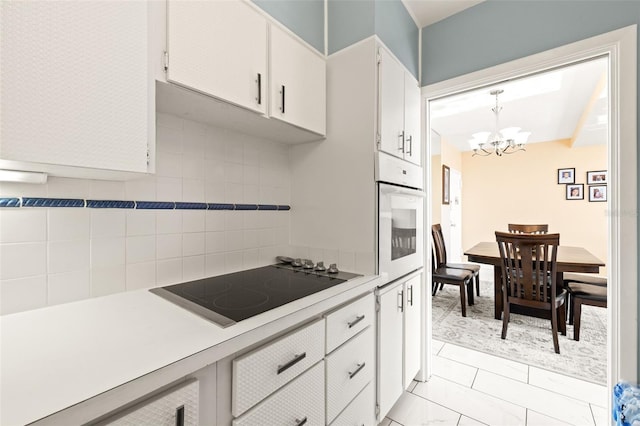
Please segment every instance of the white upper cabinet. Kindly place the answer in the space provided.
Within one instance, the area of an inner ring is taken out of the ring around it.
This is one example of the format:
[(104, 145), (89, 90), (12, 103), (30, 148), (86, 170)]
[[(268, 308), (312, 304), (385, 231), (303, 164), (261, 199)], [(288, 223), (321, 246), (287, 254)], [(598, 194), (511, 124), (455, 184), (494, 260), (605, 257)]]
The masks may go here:
[(267, 63), (267, 20), (247, 4), (241, 1), (169, 1), (167, 15), (168, 81), (184, 86), (260, 113), (266, 113)]
[(326, 66), (324, 58), (299, 42), (277, 26), (272, 25), (270, 37), (271, 57), (271, 89), (270, 116), (297, 126), (308, 129), (319, 134), (325, 134), (326, 122)]
[(3, 1), (0, 5), (0, 94), (0, 168), (47, 172), (53, 175), (77, 177), (116, 178), (130, 175), (122, 172), (146, 173), (153, 171), (153, 163), (148, 156), (153, 154), (155, 135), (155, 105), (148, 56), (148, 6), (146, 2), (99, 2), (67, 1), (63, 2)]
[[(188, 113), (193, 119), (285, 142), (303, 142), (320, 139), (326, 132), (326, 62), (324, 57), (281, 27), (248, 1), (240, 0), (212, 1), (191, 1), (169, 0), (167, 12), (167, 55), (166, 60), (167, 82), (175, 84), (170, 88), (160, 86), (159, 99), (159, 111), (181, 114)], [(202, 99), (184, 99), (184, 94), (171, 89), (180, 86), (207, 96)], [(243, 108), (226, 108), (229, 103)], [(211, 97), (224, 101), (216, 104)], [(247, 110), (260, 114), (246, 114)]]
[(385, 49), (380, 46), (379, 51), (379, 136), (380, 140), (379, 149), (392, 155), (420, 165), (421, 148), (420, 143), (420, 90), (417, 82), (409, 72)]
[(421, 165), (421, 125), (420, 121), (421, 105), (420, 101), (421, 95), (419, 85), (417, 81), (410, 73), (405, 71), (404, 78), (404, 119), (405, 147), (404, 158), (409, 161), (418, 165)]

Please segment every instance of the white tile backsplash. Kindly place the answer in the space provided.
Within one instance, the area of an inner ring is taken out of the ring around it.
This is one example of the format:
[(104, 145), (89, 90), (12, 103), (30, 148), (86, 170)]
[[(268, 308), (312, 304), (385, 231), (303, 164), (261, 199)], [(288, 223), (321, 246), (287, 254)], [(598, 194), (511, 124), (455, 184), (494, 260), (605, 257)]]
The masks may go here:
[(43, 307), (47, 305), (47, 275), (40, 275), (24, 278), (4, 280), (0, 280), (0, 315), (8, 314)]
[[(276, 255), (289, 254), (289, 211), (214, 211), (71, 208), (6, 208), (0, 211), (0, 315), (74, 300), (163, 285), (251, 268), (273, 263)], [(290, 204), (290, 170), (287, 145), (204, 125), (164, 113), (157, 113), (156, 174), (125, 181), (110, 181), (51, 177), (45, 185), (0, 183), (0, 197), (22, 196), (111, 200), (266, 204)]]
[(67, 272), (50, 274), (48, 276), (48, 304), (53, 305), (86, 299), (90, 297), (90, 271), (88, 268), (83, 270), (76, 270)]
[(48, 211), (48, 241), (62, 241), (88, 239), (90, 235), (91, 225), (91, 210), (84, 208), (50, 208)]
[(35, 243), (20, 243), (0, 244), (0, 280), (3, 280), (29, 277), (46, 274), (47, 270), (47, 243), (43, 242)]
[[(48, 273), (51, 274), (89, 269), (90, 267), (90, 244), (87, 238), (82, 240), (66, 241), (49, 241), (47, 249), (48, 251)], [(89, 288), (89, 283), (87, 280), (86, 287)]]
[(0, 209), (0, 243), (40, 242), (46, 241), (47, 235), (47, 220), (46, 209)]

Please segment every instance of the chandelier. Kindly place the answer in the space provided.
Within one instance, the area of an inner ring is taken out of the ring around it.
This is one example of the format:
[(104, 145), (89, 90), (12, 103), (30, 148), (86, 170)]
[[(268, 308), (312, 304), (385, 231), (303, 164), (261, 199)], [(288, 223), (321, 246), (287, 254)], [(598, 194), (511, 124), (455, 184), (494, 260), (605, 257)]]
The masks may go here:
[(525, 145), (531, 132), (520, 132), (521, 127), (509, 127), (499, 130), (499, 112), (503, 109), (499, 105), (498, 100), (498, 96), (505, 91), (499, 89), (490, 91), (490, 95), (495, 95), (496, 101), (495, 107), (491, 109), (495, 115), (495, 130), (493, 133), (489, 131), (474, 133), (472, 138), (469, 142), (473, 150), (473, 155), (487, 156), (493, 154), (499, 156), (525, 150)]

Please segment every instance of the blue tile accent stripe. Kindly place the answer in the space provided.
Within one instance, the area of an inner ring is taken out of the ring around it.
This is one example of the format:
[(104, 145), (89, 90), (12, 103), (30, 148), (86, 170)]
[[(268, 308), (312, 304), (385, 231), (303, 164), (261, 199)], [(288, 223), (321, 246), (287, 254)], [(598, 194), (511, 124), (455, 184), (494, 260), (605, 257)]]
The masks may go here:
[(136, 201), (136, 209), (164, 209), (171, 210), (175, 209), (175, 202), (170, 202), (148, 201)]
[(292, 209), (289, 205), (261, 204), (242, 204), (220, 203), (188, 202), (156, 201), (101, 200), (49, 198), (23, 197), (0, 197), (0, 208), (9, 207), (13, 208), (26, 207), (58, 207), (127, 209), (175, 210), (227, 210), (250, 211), (258, 210), (261, 211), (287, 211)]
[(208, 210), (234, 210), (234, 206), (233, 204), (213, 203), (209, 203), (208, 206)]
[(18, 198), (0, 198), (0, 208), (5, 207), (20, 207), (20, 199)]
[(235, 210), (258, 210), (258, 205), (254, 204), (235, 204)]
[(86, 207), (91, 208), (107, 208), (130, 209), (135, 209), (135, 202), (131, 201), (106, 200), (86, 200)]
[(278, 210), (278, 206), (276, 205), (271, 205), (259, 204), (258, 206), (258, 210)]
[(85, 207), (85, 199), (69, 199), (47, 198), (23, 198), (22, 205), (24, 207)]

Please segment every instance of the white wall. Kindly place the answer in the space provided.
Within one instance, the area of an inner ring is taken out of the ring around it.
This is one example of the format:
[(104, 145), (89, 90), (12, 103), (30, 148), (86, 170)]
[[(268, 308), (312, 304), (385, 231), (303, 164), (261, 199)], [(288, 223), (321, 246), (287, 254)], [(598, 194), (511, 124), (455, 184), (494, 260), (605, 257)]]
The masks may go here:
[[(257, 211), (147, 210), (80, 208), (0, 208), (0, 313), (5, 314), (141, 288), (160, 286), (274, 263), (276, 254), (289, 254), (289, 211)], [(290, 183), (291, 177), (288, 146), (207, 126), (170, 115), (157, 114), (157, 175), (125, 182), (54, 178), (44, 185), (0, 183), (0, 197), (41, 197), (149, 201), (175, 201), (221, 203), (290, 204)]]

